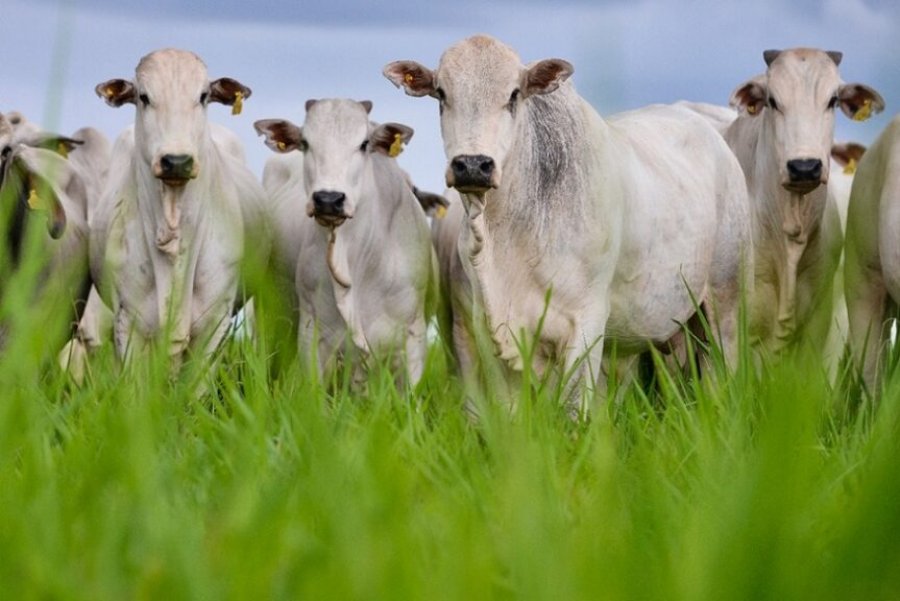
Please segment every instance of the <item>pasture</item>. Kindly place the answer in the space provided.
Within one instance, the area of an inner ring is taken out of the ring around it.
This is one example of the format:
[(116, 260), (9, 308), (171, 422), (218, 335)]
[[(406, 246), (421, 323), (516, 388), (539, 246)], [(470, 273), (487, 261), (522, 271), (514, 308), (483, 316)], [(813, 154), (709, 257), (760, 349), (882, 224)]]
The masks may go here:
[[(94, 357), (86, 386), (73, 388), (45, 354), (61, 335), (57, 306), (30, 301), (27, 267), (14, 277), (1, 314), (15, 316), (0, 363), (0, 596), (5, 599), (221, 599), (225, 598), (330, 599), (896, 599), (900, 590), (900, 408), (897, 384), (892, 379), (878, 408), (830, 388), (817, 362), (801, 352), (777, 358), (756, 373), (743, 346), (738, 373), (709, 385), (666, 377), (650, 392), (629, 388), (619, 404), (605, 404), (587, 423), (575, 424), (566, 417), (555, 392), (527, 379), (517, 413), (487, 403), (475, 424), (461, 410), (463, 393), (440, 344), (432, 346), (424, 379), (415, 391), (397, 392), (387, 370), (374, 369), (358, 391), (341, 381), (322, 383), (295, 364), (273, 381), (267, 373), (267, 349), (248, 339), (229, 339), (215, 361), (189, 361), (176, 379), (160, 354), (121, 370), (109, 345)], [(210, 392), (196, 395), (200, 381)]]

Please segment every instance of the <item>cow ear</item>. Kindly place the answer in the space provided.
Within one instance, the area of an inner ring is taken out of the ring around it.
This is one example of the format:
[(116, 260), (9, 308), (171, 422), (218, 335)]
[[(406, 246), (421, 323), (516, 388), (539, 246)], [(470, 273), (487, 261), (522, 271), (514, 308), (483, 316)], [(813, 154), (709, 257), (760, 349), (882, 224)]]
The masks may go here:
[(119, 107), (127, 103), (135, 104), (135, 89), (133, 83), (127, 80), (121, 79), (112, 79), (100, 84), (95, 87), (95, 91), (98, 96), (104, 99), (107, 104), (114, 107)]
[(239, 113), (242, 106), (242, 102), (250, 97), (252, 93), (251, 89), (245, 86), (235, 79), (224, 77), (210, 82), (209, 97), (208, 102), (215, 102), (231, 106), (235, 108), (234, 114)]
[(740, 113), (745, 112), (751, 116), (755, 116), (761, 113), (765, 105), (767, 94), (766, 86), (761, 82), (760, 78), (755, 78), (739, 86), (733, 91), (729, 101), (729, 105)]
[(418, 97), (429, 95), (437, 98), (434, 72), (414, 61), (394, 61), (385, 66), (382, 74), (397, 87), (402, 87), (407, 95)]
[(413, 129), (405, 125), (397, 123), (385, 123), (379, 125), (370, 133), (369, 142), (369, 146), (370, 152), (378, 152), (394, 158), (401, 153), (405, 144), (412, 138), (414, 132)]
[(412, 191), (426, 215), (442, 217), (449, 206), (449, 202), (444, 196), (434, 193), (421, 190), (413, 185)]
[(879, 93), (872, 88), (863, 84), (853, 83), (842, 85), (838, 93), (841, 110), (850, 118), (857, 121), (863, 121), (869, 118), (873, 114), (880, 113), (885, 108), (885, 104), (884, 100)]
[(259, 135), (265, 136), (265, 144), (271, 149), (279, 153), (286, 153), (295, 150), (303, 150), (305, 146), (301, 128), (287, 120), (267, 119), (254, 122), (254, 128)]
[(851, 161), (858, 163), (862, 158), (866, 151), (866, 146), (855, 142), (848, 142), (846, 143), (834, 144), (831, 149), (831, 157), (842, 166), (847, 166)]
[(64, 158), (68, 158), (68, 153), (84, 143), (83, 141), (60, 135), (48, 133), (42, 133), (27, 142), (29, 145), (49, 150), (58, 154)]
[(525, 72), (522, 85), (523, 97), (527, 97), (532, 95), (549, 93), (558, 89), (559, 85), (571, 76), (574, 72), (573, 64), (561, 59), (545, 59), (532, 64)]

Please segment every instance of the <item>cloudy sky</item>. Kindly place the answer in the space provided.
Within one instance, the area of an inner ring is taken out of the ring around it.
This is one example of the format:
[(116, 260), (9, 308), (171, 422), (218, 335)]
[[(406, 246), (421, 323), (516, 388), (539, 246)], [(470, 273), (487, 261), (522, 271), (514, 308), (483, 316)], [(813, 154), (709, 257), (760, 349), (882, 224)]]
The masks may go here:
[(153, 0), (2, 0), (0, 7), (0, 111), (19, 110), (48, 129), (67, 132), (92, 124), (112, 138), (134, 118), (132, 107), (108, 108), (92, 91), (97, 83), (115, 77), (131, 78), (140, 57), (156, 48), (177, 47), (193, 50), (206, 60), (211, 77), (233, 76), (254, 90), (241, 116), (231, 117), (227, 107), (212, 105), (209, 118), (229, 126), (244, 139), (250, 166), (259, 174), (269, 153), (252, 130), (253, 120), (281, 116), (302, 124), (305, 99), (340, 96), (374, 101), (373, 119), (404, 122), (416, 129), (416, 136), (400, 160), (422, 188), (442, 190), (444, 159), (439, 134), (437, 104), (432, 99), (407, 97), (381, 76), (382, 65), (396, 59), (413, 59), (433, 68), (444, 48), (473, 33), (490, 33), (516, 48), (524, 62), (551, 57), (565, 58), (575, 65), (574, 83), (602, 116), (652, 103), (686, 99), (725, 104), (736, 85), (764, 70), (763, 49), (810, 46), (843, 51), (842, 78), (873, 85), (887, 100), (886, 113), (861, 124), (838, 117), (837, 138), (871, 142), (900, 108), (900, 3), (895, 0), (702, 0), (678, 2), (655, 0), (507, 0), (492, 1), (362, 0)]

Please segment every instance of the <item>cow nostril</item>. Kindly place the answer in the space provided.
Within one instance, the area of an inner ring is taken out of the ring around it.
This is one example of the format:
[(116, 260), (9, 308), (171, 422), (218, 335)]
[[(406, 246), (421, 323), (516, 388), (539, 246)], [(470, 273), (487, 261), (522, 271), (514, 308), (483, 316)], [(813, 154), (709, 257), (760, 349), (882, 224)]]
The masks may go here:
[(313, 193), (312, 198), (314, 204), (318, 209), (335, 210), (342, 210), (346, 197), (345, 193), (333, 191), (317, 191)]
[(467, 162), (461, 158), (456, 158), (451, 161), (451, 168), (454, 173), (458, 175), (464, 174), (468, 170)]
[(193, 164), (193, 158), (189, 155), (173, 155), (169, 154), (161, 157), (160, 161), (160, 165), (164, 173), (178, 173), (183, 174), (191, 171)]
[(817, 180), (821, 177), (823, 164), (821, 160), (817, 159), (795, 159), (787, 162), (788, 173), (792, 181), (806, 181)]
[(493, 159), (489, 158), (485, 158), (480, 162), (479, 167), (482, 172), (486, 175), (492, 175), (494, 168), (494, 163)]

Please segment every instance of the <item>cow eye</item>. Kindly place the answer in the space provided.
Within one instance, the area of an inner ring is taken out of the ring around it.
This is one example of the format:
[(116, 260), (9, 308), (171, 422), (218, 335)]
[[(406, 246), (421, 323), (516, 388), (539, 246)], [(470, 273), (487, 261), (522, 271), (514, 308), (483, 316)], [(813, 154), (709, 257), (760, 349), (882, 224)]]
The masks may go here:
[(139, 95), (139, 99), (143, 106), (146, 107), (150, 104), (150, 102), (149, 98), (146, 93), (143, 93)]
[(436, 93), (438, 100), (442, 103), (446, 101), (446, 95), (444, 90), (440, 87), (439, 87), (437, 88), (436, 89)]
[(308, 142), (304, 139), (301, 139), (298, 144), (297, 147), (301, 152), (306, 152), (309, 148)]
[(208, 99), (209, 93), (207, 92), (202, 92), (200, 96), (200, 104), (202, 105), (206, 105)]
[(778, 104), (772, 96), (769, 96), (768, 101), (768, 106), (777, 111), (779, 108)]
[(369, 140), (364, 140), (360, 146), (360, 148), (359, 146), (360, 151), (364, 152), (366, 151), (368, 146)]
[(4, 161), (8, 158), (11, 153), (12, 149), (11, 146), (5, 146), (0, 153), (0, 160), (4, 160)]
[(510, 112), (515, 113), (516, 106), (520, 95), (520, 90), (516, 87), (511, 94), (509, 100), (507, 104), (507, 108)]
[(829, 101), (828, 105), (828, 109), (834, 109), (837, 105), (839, 101), (838, 95), (834, 95)]

